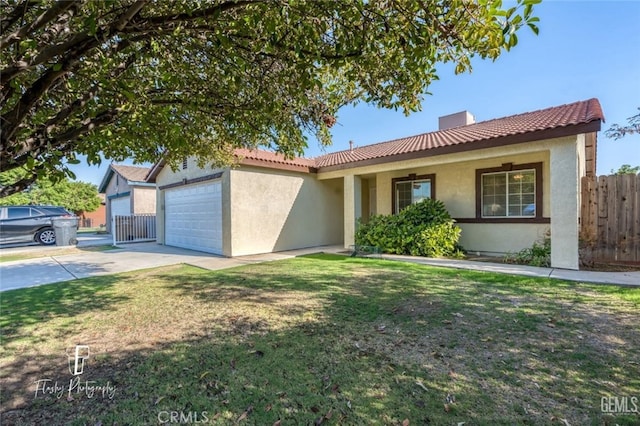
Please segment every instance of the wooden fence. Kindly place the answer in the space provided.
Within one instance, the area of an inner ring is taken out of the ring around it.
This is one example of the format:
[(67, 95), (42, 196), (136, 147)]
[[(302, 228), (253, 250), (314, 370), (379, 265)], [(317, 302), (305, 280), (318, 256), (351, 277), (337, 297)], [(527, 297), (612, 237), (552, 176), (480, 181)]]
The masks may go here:
[(640, 264), (640, 175), (626, 174), (595, 177), (582, 177), (581, 212), (581, 227), (580, 231), (581, 245), (581, 259), (583, 263), (619, 263)]

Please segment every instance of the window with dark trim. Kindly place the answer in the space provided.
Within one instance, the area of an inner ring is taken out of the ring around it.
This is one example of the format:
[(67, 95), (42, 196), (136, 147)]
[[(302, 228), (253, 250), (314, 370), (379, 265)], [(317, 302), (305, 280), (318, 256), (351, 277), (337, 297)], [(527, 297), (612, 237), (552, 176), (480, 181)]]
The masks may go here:
[(188, 168), (188, 161), (187, 157), (184, 157), (183, 160), (182, 165), (182, 169), (184, 170)]
[(542, 163), (534, 163), (515, 165), (511, 163), (507, 163), (498, 168), (476, 169), (476, 220), (488, 222), (498, 222), (542, 221)]
[(394, 214), (402, 210), (408, 206), (428, 198), (435, 198), (435, 174), (423, 175), (418, 176), (413, 174), (406, 177), (392, 179), (392, 210)]

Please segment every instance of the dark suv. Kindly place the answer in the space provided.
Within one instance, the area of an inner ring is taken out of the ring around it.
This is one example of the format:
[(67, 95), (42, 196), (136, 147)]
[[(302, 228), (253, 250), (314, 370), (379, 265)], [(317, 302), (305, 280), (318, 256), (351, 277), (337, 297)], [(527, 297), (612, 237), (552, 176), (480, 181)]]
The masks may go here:
[(55, 233), (52, 224), (52, 219), (58, 217), (75, 217), (75, 215), (62, 207), (54, 206), (45, 206), (28, 205), (24, 206), (4, 206), (0, 207), (0, 244), (27, 242), (34, 241), (44, 245), (52, 245), (56, 243)]

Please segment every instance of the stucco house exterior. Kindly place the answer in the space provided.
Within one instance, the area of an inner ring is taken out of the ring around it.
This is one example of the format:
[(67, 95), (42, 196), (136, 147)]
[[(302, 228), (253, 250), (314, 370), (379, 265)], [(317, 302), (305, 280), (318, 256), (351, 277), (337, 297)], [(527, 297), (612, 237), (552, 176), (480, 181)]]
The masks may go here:
[(153, 180), (147, 180), (146, 177), (150, 171), (150, 167), (145, 167), (111, 164), (105, 174), (98, 188), (98, 192), (105, 194), (106, 200), (106, 209), (107, 231), (111, 233), (111, 227), (112, 217), (116, 215), (151, 214), (156, 214), (156, 186)]
[(596, 135), (604, 118), (597, 98), (478, 123), (466, 112), (442, 117), (437, 131), (327, 154), (313, 159), (297, 158), (289, 160), (277, 154), (259, 150), (237, 150), (238, 167), (222, 169), (199, 168), (193, 159), (187, 159), (180, 170), (173, 171), (161, 161), (152, 167), (146, 178), (157, 183), (158, 242), (228, 256), (238, 256), (329, 244), (353, 245), (358, 218), (365, 221), (372, 214), (392, 214), (409, 204), (430, 196), (442, 200), (463, 231), (460, 242), (468, 251), (499, 255), (529, 247), (550, 230), (552, 267), (578, 269), (578, 233), (580, 217), (580, 182), (582, 176), (596, 174)]

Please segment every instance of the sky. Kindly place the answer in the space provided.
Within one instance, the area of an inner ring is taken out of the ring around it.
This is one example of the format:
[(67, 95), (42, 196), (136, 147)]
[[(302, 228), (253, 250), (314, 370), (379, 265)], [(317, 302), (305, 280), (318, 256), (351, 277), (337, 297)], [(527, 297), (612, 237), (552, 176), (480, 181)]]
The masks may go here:
[[(592, 1), (544, 0), (533, 9), (540, 19), (538, 36), (525, 27), (518, 34), (519, 44), (510, 51), (503, 53), (496, 61), (473, 59), (473, 73), (455, 75), (450, 63), (438, 66), (440, 79), (430, 86), (422, 104), (422, 110), (407, 117), (402, 111), (384, 110), (362, 103), (355, 106), (346, 106), (339, 111), (337, 124), (332, 128), (333, 145), (323, 149), (312, 138), (306, 151), (307, 158), (349, 148), (349, 141), (353, 141), (356, 147), (437, 130), (438, 117), (465, 110), (471, 112), (478, 122), (594, 98), (599, 99), (606, 119), (598, 136), (597, 173), (601, 175), (617, 170), (622, 164), (640, 166), (640, 135), (633, 135), (617, 140), (607, 138), (603, 132), (613, 124), (626, 124), (628, 118), (640, 112), (640, 0), (620, 1)], [(99, 185), (110, 163), (107, 159), (100, 167), (83, 164), (71, 167), (79, 180)]]

